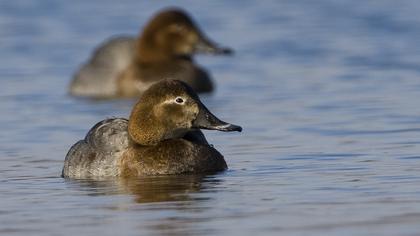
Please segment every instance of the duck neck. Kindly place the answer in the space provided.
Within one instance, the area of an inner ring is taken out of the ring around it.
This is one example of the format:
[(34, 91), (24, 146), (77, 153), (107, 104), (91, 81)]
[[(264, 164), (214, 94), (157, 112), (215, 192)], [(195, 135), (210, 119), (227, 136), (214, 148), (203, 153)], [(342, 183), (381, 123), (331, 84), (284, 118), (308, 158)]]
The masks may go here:
[(172, 49), (168, 46), (162, 45), (158, 45), (153, 38), (149, 37), (140, 37), (137, 43), (137, 51), (135, 59), (138, 63), (162, 63), (170, 61), (179, 60), (186, 60), (191, 61), (192, 59), (191, 55), (181, 55), (174, 53)]
[[(160, 127), (158, 125), (154, 120), (155, 120), (150, 113), (150, 109), (145, 108), (143, 109), (141, 108), (137, 109), (135, 108), (131, 114), (129, 119), (128, 128), (128, 132), (131, 139), (134, 143), (141, 145), (149, 146), (153, 146), (160, 142), (164, 137), (164, 130)], [(144, 110), (145, 112), (141, 111)], [(149, 112), (146, 111), (149, 110)]]

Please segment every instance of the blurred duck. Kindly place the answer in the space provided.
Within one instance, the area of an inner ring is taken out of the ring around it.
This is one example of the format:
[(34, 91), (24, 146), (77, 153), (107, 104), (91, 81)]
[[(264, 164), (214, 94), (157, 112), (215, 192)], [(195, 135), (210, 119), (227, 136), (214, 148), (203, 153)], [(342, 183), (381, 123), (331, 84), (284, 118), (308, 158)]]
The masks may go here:
[(118, 37), (110, 39), (97, 48), (88, 62), (76, 73), (70, 86), (70, 95), (97, 98), (137, 97), (152, 84), (164, 78), (182, 80), (188, 84), (197, 92), (211, 92), (214, 88), (212, 81), (206, 70), (195, 64), (192, 56), (197, 53), (222, 54), (230, 54), (232, 49), (219, 47), (204, 35), (186, 12), (176, 8), (172, 8), (160, 11), (145, 27), (139, 38), (129, 37)]
[(106, 119), (96, 124), (87, 134), (85, 138), (73, 145), (66, 156), (62, 176), (66, 178), (86, 178), (118, 176), (123, 177), (134, 177), (150, 175), (193, 173), (204, 173), (220, 171), (227, 169), (226, 163), (222, 155), (208, 143), (200, 129), (206, 129), (224, 131), (242, 131), (242, 127), (221, 121), (204, 106), (195, 92), (186, 83), (176, 80), (164, 80), (154, 84), (144, 92), (133, 109), (129, 119), (120, 118)]

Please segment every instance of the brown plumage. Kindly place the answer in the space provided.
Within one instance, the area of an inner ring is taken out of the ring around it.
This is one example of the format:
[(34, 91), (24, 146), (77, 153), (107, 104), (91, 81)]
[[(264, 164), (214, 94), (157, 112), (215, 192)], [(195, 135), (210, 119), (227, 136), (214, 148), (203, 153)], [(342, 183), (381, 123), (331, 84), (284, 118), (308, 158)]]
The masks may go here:
[(70, 94), (77, 96), (84, 96), (100, 98), (131, 97), (138, 96), (152, 84), (163, 79), (174, 79), (181, 80), (187, 83), (197, 92), (211, 92), (214, 87), (210, 77), (206, 70), (194, 63), (192, 56), (197, 53), (224, 54), (232, 53), (230, 49), (219, 47), (204, 35), (185, 11), (175, 8), (170, 8), (157, 13), (146, 26), (138, 38), (126, 37), (120, 37), (114, 38), (100, 46), (95, 52), (92, 58), (76, 74), (70, 86)]
[(190, 173), (204, 173), (224, 170), (228, 167), (223, 157), (217, 150), (210, 146), (199, 128), (227, 131), (242, 131), (241, 127), (223, 122), (209, 112), (192, 89), (184, 82), (172, 80), (164, 80), (153, 85), (143, 94), (133, 109), (129, 120), (120, 118), (108, 119), (100, 122), (90, 130), (84, 140), (77, 142), (69, 151), (66, 157), (63, 172), (63, 177), (74, 178), (84, 178), (116, 176), (126, 177), (135, 176)]

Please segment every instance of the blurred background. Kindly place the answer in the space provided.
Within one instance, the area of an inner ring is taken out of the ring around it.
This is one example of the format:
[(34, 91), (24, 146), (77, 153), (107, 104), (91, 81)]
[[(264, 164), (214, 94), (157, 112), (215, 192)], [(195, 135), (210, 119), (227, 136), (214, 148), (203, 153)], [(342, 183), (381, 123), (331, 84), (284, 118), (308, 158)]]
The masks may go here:
[[(420, 26), (420, 2), (412, 0), (353, 1), (349, 0), (285, 1), (115, 1), (15, 0), (0, 2), (0, 233), (10, 235), (68, 235), (78, 233), (84, 235), (167, 235), (252, 235), (256, 234), (271, 235), (419, 235), (420, 231)], [(226, 172), (208, 176), (166, 176), (145, 178), (134, 182), (108, 181), (66, 181), (59, 177), (65, 155), (72, 144), (81, 139), (96, 122), (109, 117), (129, 116), (133, 100), (94, 101), (69, 97), (66, 90), (73, 74), (103, 40), (115, 35), (138, 35), (144, 25), (155, 12), (167, 6), (177, 6), (187, 10), (210, 39), (236, 50), (233, 57), (197, 56), (197, 62), (210, 71), (217, 85), (215, 93), (201, 97), (208, 108), (223, 120), (241, 125), (245, 130), (241, 133), (206, 132), (206, 136), (225, 157), (230, 169)]]

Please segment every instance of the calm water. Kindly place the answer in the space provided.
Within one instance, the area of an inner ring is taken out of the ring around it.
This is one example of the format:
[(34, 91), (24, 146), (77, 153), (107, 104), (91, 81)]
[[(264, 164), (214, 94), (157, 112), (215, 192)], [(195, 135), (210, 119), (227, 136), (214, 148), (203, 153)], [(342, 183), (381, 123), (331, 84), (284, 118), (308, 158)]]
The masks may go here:
[(222, 119), (244, 126), (244, 133), (205, 132), (209, 140), (224, 154), (230, 168), (227, 172), (209, 176), (187, 176), (153, 177), (127, 182), (66, 181), (59, 177), (65, 155), (70, 146), (85, 135), (88, 129), (98, 121), (111, 116), (128, 116), (133, 101), (95, 102), (67, 97), (66, 89), (72, 74), (102, 40), (114, 34), (136, 34), (152, 13), (164, 6), (164, 2), (146, 1), (0, 1), (0, 235), (242, 235), (370, 235), (420, 235), (420, 3), (416, 1), (245, 1), (241, 3), (220, 1), (181, 1), (173, 3), (187, 9), (211, 38), (236, 50), (235, 57), (200, 56), (196, 60), (212, 72), (219, 88), (213, 95), (203, 97), (203, 102)]

